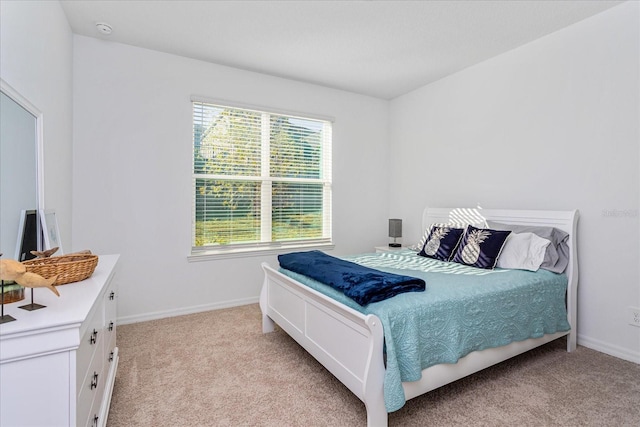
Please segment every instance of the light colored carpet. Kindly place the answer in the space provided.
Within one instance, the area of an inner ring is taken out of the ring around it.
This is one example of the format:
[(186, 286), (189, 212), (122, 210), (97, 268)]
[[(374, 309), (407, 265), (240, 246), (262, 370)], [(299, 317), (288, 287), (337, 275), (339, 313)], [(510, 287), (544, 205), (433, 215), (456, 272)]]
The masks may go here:
[[(107, 427), (155, 426), (366, 426), (365, 405), (280, 329), (270, 334), (262, 334), (260, 308), (256, 304), (123, 326), (117, 328), (120, 359)], [(640, 426), (640, 365), (625, 361), (582, 347), (568, 354), (561, 339), (409, 401), (402, 409), (389, 415), (389, 426)]]

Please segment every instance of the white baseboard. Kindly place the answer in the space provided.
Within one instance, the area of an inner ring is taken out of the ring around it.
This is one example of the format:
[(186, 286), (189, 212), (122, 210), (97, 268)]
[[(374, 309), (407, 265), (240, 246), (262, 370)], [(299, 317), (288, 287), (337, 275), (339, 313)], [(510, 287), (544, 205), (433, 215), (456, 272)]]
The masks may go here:
[(188, 307), (147, 313), (136, 315), (120, 317), (117, 320), (119, 325), (123, 325), (148, 321), (196, 313), (245, 305), (258, 303), (260, 297), (250, 297), (252, 298), (241, 299), (217, 303), (206, 304), (202, 305)]
[(625, 360), (640, 364), (640, 352), (635, 352), (629, 349), (613, 345), (609, 343), (602, 342), (602, 341), (578, 334), (578, 345), (586, 347), (606, 354)]

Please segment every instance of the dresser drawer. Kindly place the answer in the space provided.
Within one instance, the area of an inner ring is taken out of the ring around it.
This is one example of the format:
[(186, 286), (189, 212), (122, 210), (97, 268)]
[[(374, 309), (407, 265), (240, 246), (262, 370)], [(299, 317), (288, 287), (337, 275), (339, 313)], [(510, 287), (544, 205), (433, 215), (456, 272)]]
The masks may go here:
[[(112, 285), (105, 293), (104, 308), (105, 317), (104, 322), (107, 329), (106, 335), (115, 337), (116, 331), (117, 303), (117, 293)], [(106, 338), (105, 342), (108, 340)]]
[(82, 390), (78, 398), (77, 403), (77, 414), (76, 425), (79, 426), (90, 425), (91, 419), (89, 418), (93, 413), (93, 405), (99, 405), (99, 402), (95, 398), (95, 393), (92, 391)]
[(116, 301), (117, 295), (113, 287), (112, 287), (107, 290), (104, 303), (105, 305), (105, 326), (104, 349), (105, 354), (108, 362), (109, 355), (113, 350), (116, 345), (116, 315), (117, 317), (116, 308)]
[(109, 321), (108, 320), (116, 317), (116, 311), (117, 305), (116, 301), (117, 297), (117, 294), (113, 286), (106, 290), (104, 304), (105, 302), (105, 316), (106, 316), (105, 320)]
[(78, 390), (77, 407), (77, 426), (86, 425), (89, 421), (89, 417), (93, 417), (93, 412), (97, 412), (101, 402), (105, 381), (106, 380), (103, 369), (104, 364), (99, 357), (94, 357), (88, 368), (85, 380)]
[(112, 332), (107, 332), (108, 337), (105, 337), (104, 346), (105, 364), (109, 365), (112, 360), (114, 350), (116, 346), (116, 330), (114, 325)]
[(102, 343), (104, 339), (104, 328), (102, 319), (103, 315), (101, 306), (97, 309), (87, 323), (87, 328), (82, 338), (76, 354), (76, 386), (79, 394), (81, 385), (85, 382), (89, 373), (88, 367), (91, 364), (95, 354), (102, 354), (103, 350)]
[[(108, 369), (106, 369), (104, 363), (102, 367), (103, 369), (99, 376), (98, 386), (95, 392), (95, 396), (94, 401), (88, 421), (87, 426), (99, 426), (104, 425), (104, 420), (100, 419), (101, 411), (101, 404), (102, 406), (105, 391), (108, 374)], [(96, 422), (93, 421), (98, 417)]]

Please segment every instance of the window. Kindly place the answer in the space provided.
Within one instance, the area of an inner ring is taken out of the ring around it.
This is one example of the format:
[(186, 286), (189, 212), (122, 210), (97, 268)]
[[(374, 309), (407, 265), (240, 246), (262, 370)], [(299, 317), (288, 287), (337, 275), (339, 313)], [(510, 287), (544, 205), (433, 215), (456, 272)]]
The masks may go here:
[(193, 100), (193, 254), (218, 250), (227, 251), (267, 249), (285, 246), (311, 246), (331, 243), (331, 121), (228, 106)]

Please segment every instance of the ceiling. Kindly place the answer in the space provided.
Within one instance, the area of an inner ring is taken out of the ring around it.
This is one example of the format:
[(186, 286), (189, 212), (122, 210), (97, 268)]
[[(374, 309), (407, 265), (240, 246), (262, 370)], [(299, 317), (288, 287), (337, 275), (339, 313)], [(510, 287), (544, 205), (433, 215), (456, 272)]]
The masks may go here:
[[(537, 0), (497, 1), (211, 1), (146, 0), (142, 1), (62, 0), (61, 4), (74, 33), (155, 50), (224, 65), (386, 99), (391, 99), (477, 63), (517, 47), (617, 5), (620, 1)], [(108, 23), (114, 30), (108, 36), (98, 33), (95, 24), (100, 22)]]

